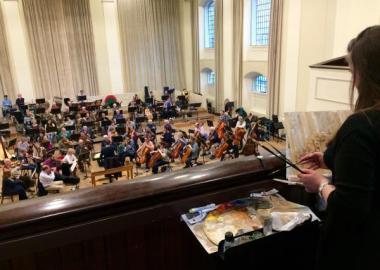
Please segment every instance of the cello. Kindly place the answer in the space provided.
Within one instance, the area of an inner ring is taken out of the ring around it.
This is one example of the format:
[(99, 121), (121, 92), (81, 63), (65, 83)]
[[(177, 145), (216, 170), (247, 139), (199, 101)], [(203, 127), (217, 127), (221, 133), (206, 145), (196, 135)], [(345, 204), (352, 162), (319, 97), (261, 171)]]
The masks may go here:
[(179, 157), (179, 154), (184, 145), (184, 143), (182, 141), (178, 140), (172, 148), (171, 154), (171, 158), (175, 159)]
[(244, 136), (246, 132), (244, 128), (236, 128), (235, 133), (233, 139), (233, 145), (240, 145), (240, 143)]
[(148, 166), (149, 168), (153, 168), (154, 164), (160, 159), (162, 158), (162, 156), (159, 150), (158, 150), (156, 151), (155, 151), (148, 163)]
[(144, 146), (141, 150), (136, 153), (137, 157), (136, 158), (136, 162), (139, 164), (144, 164), (146, 162), (147, 156), (149, 152), (149, 148), (146, 146)]
[(216, 128), (216, 133), (217, 131), (218, 137), (221, 141), (223, 137), (224, 139), (224, 133), (225, 123), (223, 121), (219, 121), (219, 122)]
[(192, 153), (192, 147), (189, 145), (185, 146), (185, 147), (182, 158), (181, 157), (181, 162), (184, 163), (185, 163), (188, 158), (189, 158)]

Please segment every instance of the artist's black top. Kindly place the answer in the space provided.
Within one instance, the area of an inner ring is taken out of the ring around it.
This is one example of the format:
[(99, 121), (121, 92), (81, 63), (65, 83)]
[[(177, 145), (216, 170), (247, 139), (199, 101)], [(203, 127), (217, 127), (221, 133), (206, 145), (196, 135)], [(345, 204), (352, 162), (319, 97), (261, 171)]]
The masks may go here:
[(334, 141), (326, 151), (324, 157), (326, 165), (331, 169), (333, 174), (332, 181), (337, 189), (329, 195), (326, 220), (322, 233), (318, 259), (319, 269), (380, 269), (380, 263), (380, 134), (380, 110), (355, 113), (347, 119), (338, 132)]

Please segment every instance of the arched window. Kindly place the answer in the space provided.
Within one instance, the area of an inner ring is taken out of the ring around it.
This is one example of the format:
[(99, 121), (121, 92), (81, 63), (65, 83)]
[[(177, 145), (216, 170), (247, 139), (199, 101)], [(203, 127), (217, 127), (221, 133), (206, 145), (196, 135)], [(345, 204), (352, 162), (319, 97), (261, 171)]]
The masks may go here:
[(251, 5), (252, 3), (252, 9), (251, 32), (251, 45), (256, 46), (268, 46), (269, 40), (270, 12), (271, 14), (271, 0), (252, 0)]
[(253, 80), (253, 91), (257, 93), (267, 94), (267, 79), (266, 77), (262, 75), (257, 75)]
[(211, 70), (209, 72), (208, 70), (207, 77), (207, 81), (208, 85), (214, 85), (215, 83), (215, 72)]
[(205, 8), (205, 48), (214, 48), (215, 42), (215, 3), (213, 0), (206, 3), (204, 10)]

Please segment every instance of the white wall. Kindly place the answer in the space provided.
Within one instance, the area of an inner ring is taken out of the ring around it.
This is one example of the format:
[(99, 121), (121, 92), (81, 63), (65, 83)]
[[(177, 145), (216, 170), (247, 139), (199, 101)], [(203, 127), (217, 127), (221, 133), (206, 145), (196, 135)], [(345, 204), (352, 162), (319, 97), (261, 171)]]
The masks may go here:
[(312, 89), (315, 78), (311, 73), (310, 65), (326, 60), (344, 55), (349, 41), (365, 28), (380, 22), (380, 1), (375, 0), (284, 0), (285, 8), (283, 26), (284, 36), (283, 40), (281, 66), (281, 74), (280, 109), (281, 113), (293, 111), (305, 111), (314, 108), (335, 110), (343, 107), (347, 108), (347, 104), (344, 105), (340, 102), (335, 102), (331, 100), (345, 100), (347, 93), (341, 89), (334, 91), (334, 89), (342, 87), (335, 84), (332, 76), (330, 84), (322, 87), (330, 87), (331, 98), (327, 103), (323, 104), (311, 100), (315, 98), (315, 94)]

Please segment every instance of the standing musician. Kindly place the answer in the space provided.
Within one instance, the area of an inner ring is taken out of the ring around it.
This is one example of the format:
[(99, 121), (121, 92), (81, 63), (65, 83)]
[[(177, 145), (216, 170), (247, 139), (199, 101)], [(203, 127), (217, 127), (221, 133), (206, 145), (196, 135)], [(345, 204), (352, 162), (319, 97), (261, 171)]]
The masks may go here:
[(10, 113), (12, 106), (12, 102), (8, 97), (7, 95), (4, 95), (4, 100), (2, 102), (2, 107), (3, 117), (7, 117)]
[(18, 96), (15, 102), (18, 108), (21, 112), (26, 113), (22, 110), (24, 109), (22, 108), (25, 104), (24, 99), (21, 94), (18, 94)]
[[(106, 144), (105, 145), (101, 150), (100, 158), (101, 158), (103, 165), (104, 168), (107, 169), (119, 167), (120, 165), (118, 157), (116, 155), (116, 149), (114, 145), (112, 144), (110, 140), (106, 140)], [(118, 177), (121, 177), (121, 173), (116, 173), (114, 174), (110, 174), (105, 176), (110, 178), (110, 182), (113, 182), (113, 176), (117, 181)]]

